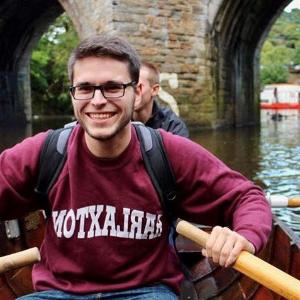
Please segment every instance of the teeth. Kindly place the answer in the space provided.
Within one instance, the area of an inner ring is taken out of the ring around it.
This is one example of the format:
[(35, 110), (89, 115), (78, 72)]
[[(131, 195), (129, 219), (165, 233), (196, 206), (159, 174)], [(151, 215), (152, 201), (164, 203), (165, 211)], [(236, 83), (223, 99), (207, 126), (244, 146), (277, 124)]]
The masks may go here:
[(113, 114), (111, 113), (90, 113), (89, 116), (93, 119), (101, 119), (101, 120), (110, 118), (110, 116), (111, 118)]

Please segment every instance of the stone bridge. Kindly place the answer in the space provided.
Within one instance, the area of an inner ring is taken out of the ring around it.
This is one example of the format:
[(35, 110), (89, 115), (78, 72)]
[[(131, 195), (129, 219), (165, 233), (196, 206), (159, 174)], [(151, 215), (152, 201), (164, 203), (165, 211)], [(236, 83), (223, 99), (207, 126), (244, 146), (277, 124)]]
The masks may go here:
[[(29, 64), (32, 51), (42, 35), (60, 14), (67, 11), (81, 39), (95, 32), (109, 32), (116, 33), (128, 39), (138, 50), (142, 58), (147, 59), (158, 65), (166, 80), (162, 81), (163, 91), (174, 99), (180, 115), (191, 125), (213, 128), (228, 126), (256, 125), (259, 121), (259, 56), (262, 44), (271, 26), (290, 0), (157, 0), (150, 1), (146, 0), (1, 0), (0, 8), (0, 122), (31, 120), (31, 106)], [(173, 76), (173, 86), (168, 76)]]

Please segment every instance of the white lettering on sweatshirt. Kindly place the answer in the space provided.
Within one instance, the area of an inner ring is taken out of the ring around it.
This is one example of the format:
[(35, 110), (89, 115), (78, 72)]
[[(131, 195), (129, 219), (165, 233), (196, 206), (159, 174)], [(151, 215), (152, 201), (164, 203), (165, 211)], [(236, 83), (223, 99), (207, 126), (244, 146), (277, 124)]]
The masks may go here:
[(54, 229), (58, 238), (70, 238), (75, 237), (79, 239), (99, 237), (100, 236), (108, 236), (133, 239), (153, 239), (162, 235), (162, 229), (161, 214), (153, 214), (139, 210), (132, 210), (128, 208), (123, 208), (121, 222), (116, 222), (116, 207), (108, 205), (93, 205), (80, 208), (76, 210), (70, 209), (71, 210), (52, 211), (52, 217)]

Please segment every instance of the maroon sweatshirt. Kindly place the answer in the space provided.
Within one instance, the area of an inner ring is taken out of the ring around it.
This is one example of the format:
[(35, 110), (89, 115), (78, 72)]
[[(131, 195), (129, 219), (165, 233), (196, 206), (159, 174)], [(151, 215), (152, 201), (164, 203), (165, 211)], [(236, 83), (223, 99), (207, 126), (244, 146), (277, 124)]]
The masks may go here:
[[(143, 164), (139, 142), (133, 127), (131, 142), (123, 153), (115, 159), (99, 159), (91, 154), (86, 145), (82, 128), (78, 125), (72, 133), (69, 141), (67, 161), (57, 181), (48, 195), (53, 216), (47, 222), (45, 237), (41, 247), (42, 260), (33, 268), (33, 282), (36, 290), (58, 289), (75, 293), (89, 293), (121, 290), (160, 282), (168, 285), (176, 291), (183, 277), (174, 251), (168, 242), (169, 226), (157, 195)], [(253, 243), (258, 252), (266, 242), (271, 228), (271, 211), (261, 189), (240, 174), (230, 169), (206, 150), (190, 140), (161, 131), (166, 151), (175, 174), (179, 195), (177, 211), (178, 217), (200, 224), (229, 226)], [(0, 157), (0, 219), (5, 219), (18, 217), (29, 211), (43, 207), (33, 191), (37, 178), (39, 154), (47, 133), (40, 133), (3, 152)]]

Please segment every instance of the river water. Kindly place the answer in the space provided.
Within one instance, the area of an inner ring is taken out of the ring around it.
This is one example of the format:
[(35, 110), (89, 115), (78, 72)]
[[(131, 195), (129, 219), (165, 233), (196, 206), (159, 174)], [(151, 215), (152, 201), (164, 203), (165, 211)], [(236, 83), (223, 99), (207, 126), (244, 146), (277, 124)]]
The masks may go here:
[[(267, 192), (273, 195), (277, 194), (289, 197), (300, 197), (300, 111), (296, 110), (282, 110), (278, 112), (270, 110), (261, 110), (261, 124), (260, 128), (243, 128), (214, 131), (200, 132), (199, 131), (193, 132), (191, 138), (212, 152), (232, 168), (239, 171), (259, 185)], [(273, 212), (283, 221), (300, 234), (300, 208), (273, 208)], [(274, 116), (279, 116), (275, 121)]]
[[(292, 110), (280, 111), (281, 118), (273, 121), (274, 111), (261, 110), (261, 124), (260, 128), (243, 128), (218, 130), (214, 131), (206, 130), (191, 130), (191, 139), (199, 143), (212, 152), (232, 168), (240, 172), (259, 185), (267, 192), (284, 195), (290, 197), (300, 195), (300, 111)], [(70, 122), (70, 118), (38, 118), (33, 121), (33, 124), (22, 128), (0, 128), (0, 152), (6, 148), (10, 147), (24, 138), (31, 135), (48, 128), (58, 128), (67, 122)], [(300, 234), (300, 208), (274, 208), (273, 211), (282, 220), (293, 228), (296, 232)]]

